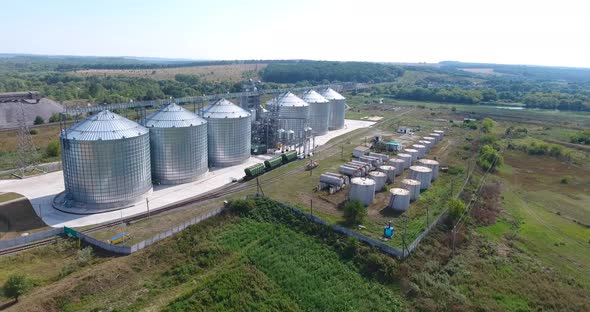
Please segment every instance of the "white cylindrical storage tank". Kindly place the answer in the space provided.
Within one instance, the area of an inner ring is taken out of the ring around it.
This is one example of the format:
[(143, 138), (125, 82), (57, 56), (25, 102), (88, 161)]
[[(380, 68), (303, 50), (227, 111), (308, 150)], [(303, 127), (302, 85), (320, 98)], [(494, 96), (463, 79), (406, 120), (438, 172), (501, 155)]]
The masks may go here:
[(428, 141), (430, 142), (430, 146), (431, 148), (435, 146), (436, 144), (436, 138), (430, 136), (426, 136), (422, 138), (423, 140)]
[(440, 134), (436, 133), (429, 133), (429, 137), (431, 137), (435, 139), (435, 144), (437, 144), (442, 140), (442, 136)]
[(360, 178), (359, 177), (351, 179), (351, 183), (349, 193), (349, 197), (348, 195), (349, 200), (359, 200), (363, 205), (367, 206), (372, 204), (374, 200), (375, 196), (375, 189), (376, 185), (374, 180), (370, 179)]
[(220, 99), (201, 109), (200, 115), (207, 120), (208, 130), (208, 153), (209, 163), (211, 167), (223, 167), (236, 165), (244, 162), (250, 157), (251, 143), (251, 130), (250, 113), (240, 107), (225, 99)]
[(378, 192), (382, 190), (385, 185), (387, 181), (387, 176), (385, 173), (378, 171), (370, 171), (368, 175), (369, 178), (375, 181), (375, 188), (376, 192)]
[(426, 151), (427, 153), (430, 152), (430, 151), (433, 146), (433, 142), (431, 141), (423, 140), (419, 140), (418, 143), (424, 145), (426, 147)]
[(401, 182), (401, 187), (408, 190), (410, 194), (410, 200), (413, 201), (418, 199), (420, 194), (420, 190), (421, 182), (413, 179), (403, 179)]
[(439, 134), (441, 136), (441, 140), (444, 136), (445, 134), (445, 131), (441, 130), (433, 130), (433, 133)]
[(430, 168), (422, 166), (410, 166), (408, 178), (420, 181), (421, 185), (419, 189), (424, 190), (431, 186), (432, 176), (432, 171)]
[(134, 122), (112, 112), (105, 110), (89, 117), (85, 120), (61, 132), (60, 137), (65, 192), (57, 195), (53, 201), (54, 207), (62, 211), (80, 214), (89, 214), (124, 208), (141, 200), (152, 190), (150, 147), (150, 138), (148, 129)]
[(426, 147), (425, 145), (421, 144), (415, 144), (411, 146), (416, 150), (418, 151), (418, 157), (421, 158), (425, 156), (427, 152)]
[(407, 189), (399, 188), (393, 188), (389, 191), (391, 195), (388, 207), (398, 212), (405, 212), (409, 208), (410, 202), (410, 193)]
[(398, 158), (403, 160), (404, 162), (403, 170), (402, 171), (410, 167), (412, 162), (412, 155), (408, 153), (401, 153), (397, 154), (397, 156)]
[[(287, 92), (267, 102), (267, 108), (271, 111), (278, 111), (278, 128), (282, 129), (286, 132), (290, 131), (294, 131), (294, 139), (305, 138), (305, 129), (308, 124), (309, 104), (290, 92)], [(287, 137), (282, 138), (286, 139)]]
[(314, 90), (308, 90), (301, 95), (301, 99), (309, 104), (309, 125), (312, 129), (312, 133), (315, 135), (325, 135), (328, 131), (328, 126), (330, 111), (330, 106), (329, 101)]
[(417, 160), (420, 156), (419, 155), (419, 151), (416, 149), (405, 149), (404, 152), (411, 155), (411, 161), (412, 163)]
[(438, 176), (439, 172), (439, 162), (435, 160), (427, 159), (422, 159), (418, 161), (418, 165), (430, 168), (432, 171), (432, 181), (436, 180)]
[(395, 175), (398, 176), (402, 174), (405, 166), (406, 161), (400, 158), (392, 158), (387, 162), (394, 167), (395, 167)]
[(380, 171), (386, 174), (387, 178), (387, 183), (392, 183), (394, 182), (395, 174), (395, 167), (388, 165), (383, 165), (379, 167), (379, 171)]
[(206, 121), (195, 114), (173, 103), (155, 112), (146, 118), (144, 125), (150, 132), (150, 142), (151, 158), (152, 180), (158, 184), (179, 184), (194, 181), (208, 171), (207, 130)]
[(330, 88), (326, 88), (319, 93), (330, 102), (329, 128), (329, 130), (336, 130), (344, 128), (345, 121), (345, 117), (346, 99), (342, 95)]

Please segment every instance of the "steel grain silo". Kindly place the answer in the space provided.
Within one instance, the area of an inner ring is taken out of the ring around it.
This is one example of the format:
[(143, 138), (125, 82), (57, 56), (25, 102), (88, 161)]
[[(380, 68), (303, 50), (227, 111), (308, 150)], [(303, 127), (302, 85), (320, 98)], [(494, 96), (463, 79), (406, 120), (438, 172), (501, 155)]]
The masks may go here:
[(309, 104), (289, 91), (267, 102), (267, 108), (272, 111), (278, 111), (278, 127), (287, 131), (293, 131), (296, 139), (305, 138), (305, 129), (308, 123), (309, 108)]
[(209, 163), (211, 167), (223, 167), (235, 165), (242, 163), (250, 157), (251, 141), (251, 114), (240, 107), (225, 99), (220, 99), (201, 109), (199, 114), (207, 120), (208, 148), (208, 153)]
[(149, 132), (145, 127), (112, 112), (104, 110), (63, 131), (60, 135), (65, 190), (63, 199), (57, 203), (54, 199), (54, 206), (71, 212), (92, 213), (121, 208), (132, 204), (143, 198), (152, 188), (150, 153)]
[(207, 122), (195, 114), (173, 103), (163, 108), (147, 117), (144, 126), (148, 128), (150, 133), (151, 165), (153, 182), (160, 184), (180, 184), (196, 180), (208, 170), (207, 133)]
[(312, 129), (312, 133), (315, 135), (325, 135), (328, 131), (328, 125), (330, 113), (330, 106), (329, 101), (314, 90), (308, 90), (301, 95), (301, 99), (309, 104), (309, 125)]
[(329, 129), (330, 130), (335, 130), (342, 129), (344, 126), (346, 102), (345, 101), (346, 99), (342, 95), (330, 88), (327, 88), (319, 92), (323, 97), (330, 101)]

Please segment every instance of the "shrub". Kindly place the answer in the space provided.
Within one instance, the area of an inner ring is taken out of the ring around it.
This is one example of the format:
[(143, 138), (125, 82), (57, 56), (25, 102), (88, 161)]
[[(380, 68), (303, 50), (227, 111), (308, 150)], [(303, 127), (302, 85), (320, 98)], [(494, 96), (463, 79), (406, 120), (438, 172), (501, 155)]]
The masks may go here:
[(367, 215), (367, 208), (358, 200), (354, 200), (347, 203), (344, 208), (344, 216), (346, 220), (349, 225), (357, 225), (362, 223)]
[(46, 148), (46, 153), (45, 151), (46, 157), (57, 157), (61, 155), (61, 150), (60, 145), (58, 139), (54, 139), (50, 141)]
[(29, 284), (25, 276), (18, 274), (16, 275), (11, 275), (7, 280), (3, 286), (3, 291), (5, 296), (14, 299), (18, 302), (19, 297), (25, 293), (28, 288)]
[(93, 259), (94, 255), (94, 253), (92, 247), (88, 246), (78, 251), (77, 258), (77, 264), (81, 267), (85, 266)]
[(54, 113), (50, 116), (49, 121), (49, 123), (53, 123), (61, 121), (60, 120), (60, 114), (58, 113)]
[(38, 134), (38, 130), (36, 129), (32, 129), (28, 132), (32, 135), (34, 135)]
[(230, 211), (240, 216), (245, 216), (251, 213), (256, 207), (256, 203), (252, 200), (248, 200), (248, 199), (244, 200), (238, 199), (240, 200), (235, 200), (231, 202), (230, 206)]
[(464, 173), (464, 171), (465, 171), (463, 167), (449, 167), (448, 172), (451, 175), (455, 175)]
[(492, 119), (488, 118), (484, 118), (482, 122), (482, 129), (481, 127), (482, 132), (487, 133), (491, 133), (494, 127), (494, 123)]
[(573, 177), (568, 175), (567, 176), (563, 176), (560, 180), (560, 183), (563, 184), (567, 184), (571, 183), (571, 182), (573, 179)]
[(493, 146), (489, 145), (484, 145), (481, 149), (479, 155), (477, 159), (477, 163), (482, 169), (487, 170), (494, 172), (497, 168), (503, 164), (503, 157), (499, 153)]
[(40, 125), (45, 123), (44, 119), (40, 116), (36, 116), (34, 120), (34, 125)]
[(454, 199), (450, 199), (448, 204), (449, 210), (449, 216), (450, 216), (452, 220), (456, 220), (462, 215), (466, 208), (465, 204), (464, 204), (461, 200), (457, 199), (452, 198)]

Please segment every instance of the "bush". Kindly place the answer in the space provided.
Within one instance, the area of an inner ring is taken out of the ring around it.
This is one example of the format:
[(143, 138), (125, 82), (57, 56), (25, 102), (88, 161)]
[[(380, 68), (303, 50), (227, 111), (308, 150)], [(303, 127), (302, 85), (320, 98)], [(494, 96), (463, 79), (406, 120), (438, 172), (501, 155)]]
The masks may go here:
[(77, 258), (77, 264), (81, 267), (86, 266), (94, 257), (94, 253), (92, 247), (88, 246), (78, 251)]
[(40, 125), (45, 123), (44, 119), (40, 116), (36, 116), (36, 118), (34, 120), (34, 125)]
[(249, 199), (244, 200), (238, 199), (240, 200), (235, 200), (230, 203), (230, 211), (240, 216), (244, 216), (248, 215), (256, 208), (256, 204), (253, 200), (249, 200)]
[(573, 177), (568, 175), (567, 176), (563, 176), (560, 180), (560, 183), (563, 184), (567, 184), (571, 183), (571, 182), (573, 179)]
[(32, 129), (28, 132), (32, 135), (34, 135), (38, 134), (38, 130), (36, 129)]
[(575, 134), (570, 137), (570, 142), (578, 144), (590, 145), (590, 130), (583, 130), (585, 131), (581, 131)]
[(464, 173), (465, 169), (462, 167), (449, 167), (448, 172), (451, 175), (455, 175)]
[(61, 121), (60, 120), (60, 114), (58, 113), (53, 113), (51, 117), (50, 115), (49, 122), (49, 123), (53, 123)]
[(344, 216), (348, 224), (354, 226), (362, 223), (367, 215), (367, 208), (358, 200), (354, 200), (347, 203), (344, 208)]
[(3, 286), (3, 292), (6, 297), (15, 299), (18, 303), (18, 298), (26, 292), (28, 288), (29, 284), (25, 276), (18, 274), (16, 275), (11, 275), (7, 280)]
[(460, 200), (458, 199), (450, 199), (448, 204), (449, 210), (449, 216), (450, 216), (452, 220), (458, 220), (458, 218), (462, 215), (466, 208), (465, 204)]
[(492, 132), (494, 127), (494, 123), (492, 119), (488, 118), (484, 118), (482, 122), (482, 129), (481, 127), (482, 132), (486, 133), (490, 133)]
[(57, 157), (61, 155), (61, 148), (58, 139), (54, 139), (50, 141), (46, 148), (46, 156), (49, 157)]
[(484, 145), (481, 149), (479, 155), (477, 159), (477, 164), (484, 170), (488, 170), (495, 173), (496, 168), (503, 164), (503, 157), (499, 153), (493, 146), (489, 145)]

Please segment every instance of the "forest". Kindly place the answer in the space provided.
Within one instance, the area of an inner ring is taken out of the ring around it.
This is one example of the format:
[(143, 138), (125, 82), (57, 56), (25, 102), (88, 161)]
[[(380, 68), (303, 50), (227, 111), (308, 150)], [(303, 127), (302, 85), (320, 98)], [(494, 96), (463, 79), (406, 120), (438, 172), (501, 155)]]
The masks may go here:
[(391, 82), (402, 75), (404, 71), (402, 67), (377, 63), (357, 62), (338, 62), (316, 61), (302, 61), (300, 62), (287, 64), (281, 63), (274, 63), (270, 64), (263, 70), (261, 74), (263, 81), (279, 83), (294, 83), (304, 81), (315, 83), (328, 82), (361, 82), (368, 83)]

